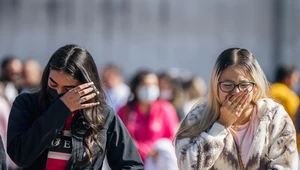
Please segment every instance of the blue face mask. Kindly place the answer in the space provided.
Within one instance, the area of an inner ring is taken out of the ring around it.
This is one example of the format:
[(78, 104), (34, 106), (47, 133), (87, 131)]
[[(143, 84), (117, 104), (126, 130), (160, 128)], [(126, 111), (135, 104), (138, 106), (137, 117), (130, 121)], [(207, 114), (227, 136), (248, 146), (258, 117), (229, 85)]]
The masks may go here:
[(150, 85), (152, 86), (144, 86), (140, 87), (140, 88), (137, 93), (138, 96), (137, 96), (141, 101), (148, 102), (152, 102), (156, 100), (159, 96), (160, 92), (159, 91), (159, 87), (155, 85)]
[(62, 94), (58, 94), (56, 90), (52, 88), (51, 89), (48, 85), (47, 88), (48, 89), (46, 89), (51, 103), (53, 103), (54, 102), (62, 96), (64, 95), (64, 93)]

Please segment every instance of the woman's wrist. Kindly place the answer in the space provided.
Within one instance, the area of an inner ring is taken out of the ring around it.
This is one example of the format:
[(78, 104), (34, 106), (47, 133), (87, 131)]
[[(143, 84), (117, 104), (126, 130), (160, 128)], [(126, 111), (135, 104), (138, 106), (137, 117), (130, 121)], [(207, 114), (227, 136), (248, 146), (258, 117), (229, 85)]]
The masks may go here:
[(226, 128), (228, 127), (218, 119), (216, 122), (221, 125), (225, 127)]

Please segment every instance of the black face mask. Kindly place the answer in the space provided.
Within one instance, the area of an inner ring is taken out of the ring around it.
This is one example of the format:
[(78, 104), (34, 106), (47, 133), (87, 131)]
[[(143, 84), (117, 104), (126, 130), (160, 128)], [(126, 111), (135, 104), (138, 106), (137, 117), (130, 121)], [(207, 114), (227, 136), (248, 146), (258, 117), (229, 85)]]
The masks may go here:
[(65, 94), (65, 93), (60, 94), (59, 95), (55, 89), (51, 88), (48, 86), (47, 87), (47, 92), (51, 103), (55, 102), (55, 101)]

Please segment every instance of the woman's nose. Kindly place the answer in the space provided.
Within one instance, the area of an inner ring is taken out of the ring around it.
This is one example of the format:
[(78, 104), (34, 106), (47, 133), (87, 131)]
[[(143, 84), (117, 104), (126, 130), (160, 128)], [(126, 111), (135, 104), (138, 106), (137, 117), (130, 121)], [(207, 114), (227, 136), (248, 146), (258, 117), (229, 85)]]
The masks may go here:
[(231, 93), (234, 94), (236, 94), (242, 91), (237, 87), (239, 86), (235, 86), (235, 88), (233, 89)]

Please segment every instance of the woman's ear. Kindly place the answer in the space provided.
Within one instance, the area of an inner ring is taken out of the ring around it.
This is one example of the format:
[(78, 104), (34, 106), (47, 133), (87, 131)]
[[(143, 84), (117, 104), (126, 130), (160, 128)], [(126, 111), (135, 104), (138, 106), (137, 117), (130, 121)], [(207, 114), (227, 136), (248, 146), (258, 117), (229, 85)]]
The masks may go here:
[(257, 86), (254, 86), (253, 93), (256, 94), (258, 90)]

